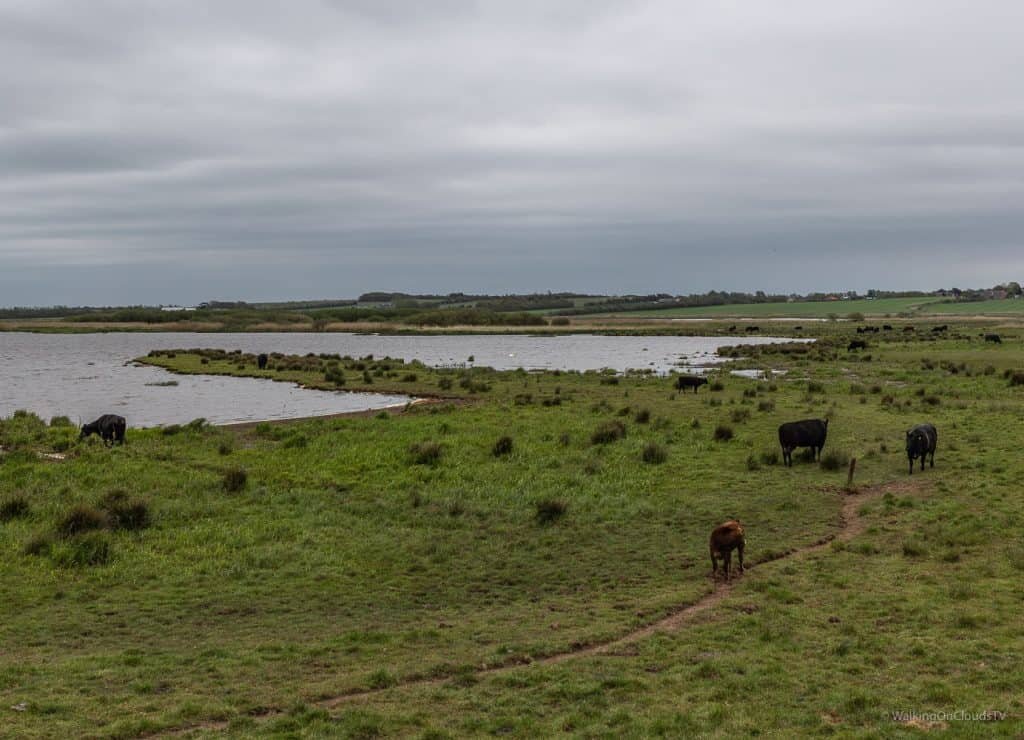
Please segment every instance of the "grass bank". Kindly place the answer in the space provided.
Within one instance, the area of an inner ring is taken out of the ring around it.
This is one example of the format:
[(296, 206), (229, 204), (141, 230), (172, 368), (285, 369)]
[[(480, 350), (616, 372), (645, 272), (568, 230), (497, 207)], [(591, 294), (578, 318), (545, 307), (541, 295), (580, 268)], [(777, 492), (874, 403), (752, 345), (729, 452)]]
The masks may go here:
[[(1012, 383), (1024, 360), (1022, 335), (1006, 332), (1000, 345), (981, 342), (972, 328), (870, 336), (868, 350), (847, 351), (852, 324), (808, 348), (789, 345), (744, 348), (742, 365), (788, 370), (771, 382), (720, 375), (696, 394), (674, 392), (669, 379), (637, 374), (439, 371), (380, 358), (274, 357), (270, 376), (315, 387), (386, 390), (456, 399), (402, 413), (225, 429), (198, 423), (164, 430), (130, 430), (125, 446), (105, 449), (94, 437), (82, 443), (65, 419), (46, 423), (26, 413), (0, 421), (0, 645), (0, 702), (5, 731), (19, 737), (85, 736), (130, 737), (191, 727), (196, 735), (401, 736), (544, 735), (684, 736), (746, 734), (908, 737), (942, 725), (962, 736), (1021, 733), (1024, 637), (1019, 618), (1024, 567), (1021, 441), (1024, 437), (1024, 386)], [(607, 653), (529, 664), (639, 630), (712, 593), (706, 539), (712, 526), (735, 516), (748, 528), (747, 560), (765, 560), (681, 629), (651, 634)], [(830, 417), (827, 462), (779, 466), (775, 429), (783, 420)], [(857, 535), (798, 557), (773, 559), (843, 530), (845, 459), (857, 457), (856, 487), (902, 483), (863, 503)], [(180, 372), (261, 375), (247, 357), (174, 350), (145, 360)], [(940, 429), (936, 467), (908, 478), (903, 430), (924, 419)], [(895, 721), (890, 713), (955, 711), (1007, 711), (1005, 722)]]

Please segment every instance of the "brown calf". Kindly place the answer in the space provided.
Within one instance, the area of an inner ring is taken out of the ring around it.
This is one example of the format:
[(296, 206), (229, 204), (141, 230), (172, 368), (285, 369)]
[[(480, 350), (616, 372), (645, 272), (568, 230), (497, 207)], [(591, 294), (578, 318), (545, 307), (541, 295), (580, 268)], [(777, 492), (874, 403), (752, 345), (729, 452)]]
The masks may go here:
[(722, 560), (725, 580), (729, 580), (729, 570), (731, 562), (731, 556), (734, 549), (738, 552), (739, 573), (744, 571), (743, 556), (745, 543), (744, 536), (744, 528), (738, 521), (730, 520), (720, 525), (713, 530), (710, 537), (710, 553), (712, 564), (712, 578), (716, 577), (718, 560)]

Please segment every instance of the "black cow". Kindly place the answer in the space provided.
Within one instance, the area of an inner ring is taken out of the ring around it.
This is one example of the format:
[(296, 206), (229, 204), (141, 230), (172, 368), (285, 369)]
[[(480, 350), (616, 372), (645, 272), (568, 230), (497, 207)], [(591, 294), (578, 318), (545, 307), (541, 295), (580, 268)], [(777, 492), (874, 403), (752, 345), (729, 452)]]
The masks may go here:
[(905, 332), (914, 332), (915, 330), (913, 326), (905, 326), (903, 330)]
[(863, 327), (857, 327), (856, 329), (856, 333), (858, 334), (862, 334), (866, 332), (868, 330)]
[(115, 442), (123, 444), (125, 439), (126, 421), (124, 417), (112, 414), (105, 414), (93, 422), (85, 424), (81, 427), (80, 440), (97, 433), (105, 443), (111, 445)]
[(1001, 339), (1000, 335), (996, 334), (985, 334), (984, 339), (986, 342), (1001, 343)]
[(735, 332), (737, 329), (736, 325), (731, 325), (728, 329), (729, 332)]
[(924, 471), (925, 459), (930, 453), (930, 467), (934, 467), (934, 459), (937, 442), (937, 430), (931, 423), (924, 423), (916, 426), (906, 433), (906, 447), (909, 463), (909, 472), (912, 476), (915, 458), (921, 457), (921, 471)]
[(257, 361), (258, 369), (262, 370), (266, 369), (268, 361), (268, 354), (262, 353), (257, 356)]
[(940, 325), (932, 328), (931, 331), (934, 333), (939, 333), (944, 332), (948, 330), (948, 325)]
[(816, 460), (820, 458), (820, 454), (826, 440), (828, 419), (809, 419), (781, 424), (778, 430), (779, 441), (783, 451), (784, 463), (792, 467), (792, 453), (794, 449), (808, 447), (812, 448)]
[(694, 393), (696, 393), (699, 387), (708, 383), (707, 379), (703, 377), (686, 375), (679, 375), (675, 381), (674, 387), (680, 391), (685, 389), (692, 388)]
[(760, 326), (750, 325), (746, 327), (745, 326), (745, 331), (748, 332), (760, 332)]
[(797, 331), (802, 331), (803, 329), (802, 325), (796, 325), (798, 326), (794, 326), (794, 330)]
[(856, 349), (867, 349), (867, 342), (863, 340), (851, 340), (848, 346), (848, 352)]
[(885, 331), (892, 331), (893, 329), (892, 325), (884, 324), (882, 328)]

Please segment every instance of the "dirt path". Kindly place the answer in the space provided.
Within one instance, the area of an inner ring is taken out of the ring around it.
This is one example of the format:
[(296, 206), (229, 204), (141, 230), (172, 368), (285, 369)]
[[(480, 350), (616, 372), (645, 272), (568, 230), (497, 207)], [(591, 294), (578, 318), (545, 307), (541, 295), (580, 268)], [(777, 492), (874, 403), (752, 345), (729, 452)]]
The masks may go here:
[[(731, 594), (734, 584), (717, 581), (711, 591), (694, 603), (682, 607), (657, 621), (609, 641), (588, 645), (582, 645), (571, 650), (533, 659), (478, 670), (473, 676), (482, 677), (523, 669), (528, 666), (558, 664), (577, 658), (607, 655), (627, 655), (631, 645), (662, 632), (676, 632), (693, 622), (694, 618), (713, 609)], [(875, 500), (886, 493), (905, 494), (921, 490), (925, 481), (910, 479), (861, 488), (854, 493), (836, 492), (844, 498), (839, 517), (839, 530), (808, 545), (764, 557), (747, 566), (747, 570), (769, 562), (800, 557), (823, 550), (834, 541), (847, 541), (866, 531), (867, 523), (858, 511), (865, 503)], [(401, 680), (390, 687), (374, 689), (359, 689), (313, 703), (314, 707), (330, 710), (409, 686), (421, 687), (443, 685), (452, 677)], [(157, 737), (186, 736), (194, 733), (222, 731), (228, 727), (228, 722), (220, 721), (192, 725), (186, 728), (157, 733)], [(280, 710), (272, 709), (254, 715), (263, 721), (283, 714)]]

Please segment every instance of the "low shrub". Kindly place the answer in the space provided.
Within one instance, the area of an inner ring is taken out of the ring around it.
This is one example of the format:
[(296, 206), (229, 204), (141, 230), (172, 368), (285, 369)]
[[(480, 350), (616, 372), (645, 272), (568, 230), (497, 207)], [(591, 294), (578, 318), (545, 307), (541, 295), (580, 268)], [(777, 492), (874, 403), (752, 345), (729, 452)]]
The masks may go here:
[(775, 402), (768, 400), (763, 400), (758, 403), (758, 411), (763, 412), (769, 412), (774, 411), (775, 407)]
[(734, 423), (741, 423), (748, 420), (751, 415), (749, 409), (744, 408), (742, 409), (735, 409), (731, 414), (731, 421)]
[(724, 385), (720, 380), (715, 380), (709, 383), (708, 387), (710, 391), (719, 392), (724, 390)]
[(622, 422), (615, 420), (602, 422), (591, 435), (591, 444), (609, 444), (626, 436), (626, 427)]
[(410, 448), (410, 453), (414, 464), (425, 465), (435, 465), (440, 461), (442, 454), (442, 445), (434, 441), (424, 441), (422, 442), (413, 444)]
[(759, 457), (761, 463), (765, 465), (775, 465), (779, 464), (779, 455), (777, 451), (771, 450), (773, 451), (766, 451), (761, 453)]
[(645, 424), (649, 422), (651, 417), (651, 413), (649, 409), (646, 408), (642, 408), (636, 411), (635, 418), (635, 422), (639, 424)]
[(85, 504), (79, 504), (72, 508), (57, 525), (57, 533), (63, 537), (73, 537), (88, 532), (104, 528), (108, 522), (106, 513), (99, 509)]
[(559, 519), (566, 513), (568, 506), (564, 501), (557, 499), (549, 498), (545, 498), (535, 502), (535, 518), (541, 524), (549, 524)]
[(747, 470), (751, 471), (755, 471), (760, 469), (761, 465), (757, 458), (752, 454), (746, 458), (746, 464)]
[(717, 425), (713, 433), (713, 439), (716, 441), (729, 441), (734, 437), (734, 433), (731, 427), (719, 424), (721, 425)]
[(30, 511), (29, 501), (23, 496), (17, 495), (0, 503), (0, 522), (6, 522), (18, 518), (27, 517)]
[(245, 469), (240, 467), (232, 467), (225, 471), (223, 475), (222, 484), (223, 489), (227, 492), (237, 492), (243, 490), (247, 484), (247, 473)]
[(492, 455), (498, 457), (508, 455), (513, 451), (513, 439), (509, 436), (503, 436), (494, 443), (492, 450)]
[(643, 462), (651, 464), (660, 464), (666, 462), (668, 455), (667, 450), (662, 446), (653, 442), (649, 442), (643, 447), (642, 454), (642, 458)]
[(1014, 371), (1009, 377), (1009, 384), (1011, 387), (1024, 386), (1024, 371)]
[(58, 544), (50, 549), (53, 561), (60, 567), (86, 567), (106, 564), (111, 558), (111, 544), (107, 534), (100, 532), (91, 532), (87, 534)]
[(821, 468), (827, 471), (837, 471), (845, 468), (849, 463), (849, 455), (841, 451), (830, 450), (830, 451), (821, 455), (820, 460), (820, 464)]
[(99, 500), (99, 508), (106, 512), (108, 525), (113, 529), (136, 530), (147, 528), (150, 524), (149, 508), (147, 503), (139, 499), (132, 499), (124, 491), (111, 491)]

